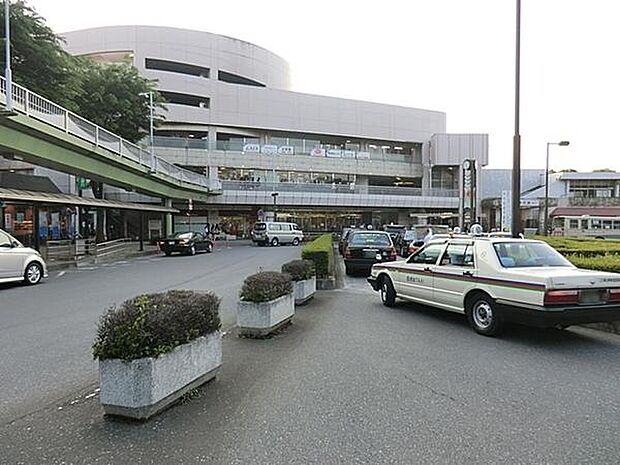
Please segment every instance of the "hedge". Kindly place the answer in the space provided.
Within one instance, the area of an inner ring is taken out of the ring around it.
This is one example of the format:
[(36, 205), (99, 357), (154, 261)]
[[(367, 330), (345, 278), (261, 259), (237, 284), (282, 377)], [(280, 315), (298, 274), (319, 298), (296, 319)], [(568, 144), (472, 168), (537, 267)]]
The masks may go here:
[(243, 284), (239, 295), (242, 301), (254, 302), (258, 303), (263, 302), (268, 302), (293, 292), (293, 284), (289, 275), (277, 272), (267, 271), (263, 271), (247, 277)]
[(310, 279), (316, 275), (315, 266), (313, 261), (309, 260), (293, 260), (282, 265), (281, 272), (290, 275), (293, 281), (301, 281), (305, 280)]
[(220, 299), (212, 293), (204, 293), (182, 290), (173, 290), (165, 293), (145, 294), (126, 301), (121, 305), (111, 307), (100, 319), (93, 347), (94, 358), (99, 360), (112, 359), (131, 360), (148, 357), (155, 357), (171, 351), (176, 347), (189, 342), (199, 337), (207, 335), (219, 329), (221, 325), (219, 315)]
[(315, 264), (316, 274), (318, 278), (326, 278), (333, 275), (334, 263), (334, 256), (333, 239), (331, 234), (325, 234), (305, 245), (302, 250), (302, 259), (312, 260)]
[(595, 257), (607, 255), (620, 255), (620, 241), (610, 240), (603, 240), (591, 238), (555, 237), (535, 237), (535, 239), (543, 240), (553, 247), (559, 252), (566, 256), (578, 255), (584, 257)]
[(593, 257), (586, 257), (573, 254), (566, 257), (569, 261), (579, 268), (609, 272), (620, 273), (620, 256), (616, 255), (604, 255)]

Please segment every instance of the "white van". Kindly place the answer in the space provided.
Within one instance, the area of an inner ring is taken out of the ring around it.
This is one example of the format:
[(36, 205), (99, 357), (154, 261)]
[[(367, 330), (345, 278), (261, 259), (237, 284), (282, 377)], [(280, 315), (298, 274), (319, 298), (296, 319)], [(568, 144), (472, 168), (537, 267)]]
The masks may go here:
[(280, 244), (291, 244), (297, 246), (303, 241), (303, 232), (297, 224), (284, 222), (271, 222), (258, 222), (254, 224), (251, 234), (252, 241), (260, 246), (261, 245), (269, 245), (276, 246)]

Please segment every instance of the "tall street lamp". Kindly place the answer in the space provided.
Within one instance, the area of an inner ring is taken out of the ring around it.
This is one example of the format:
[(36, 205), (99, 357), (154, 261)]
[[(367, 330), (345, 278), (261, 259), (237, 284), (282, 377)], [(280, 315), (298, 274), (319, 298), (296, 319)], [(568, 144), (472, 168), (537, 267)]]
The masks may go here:
[(11, 64), (10, 41), (10, 7), (9, 0), (5, 0), (4, 3), (5, 29), (5, 76), (6, 108), (10, 113), (13, 109), (12, 96), (12, 79)]
[(547, 142), (546, 147), (546, 161), (545, 184), (545, 192), (544, 215), (544, 235), (547, 236), (548, 234), (548, 220), (549, 214), (548, 214), (549, 180), (549, 147), (552, 145), (565, 146), (569, 146), (569, 141), (561, 141), (559, 142)]

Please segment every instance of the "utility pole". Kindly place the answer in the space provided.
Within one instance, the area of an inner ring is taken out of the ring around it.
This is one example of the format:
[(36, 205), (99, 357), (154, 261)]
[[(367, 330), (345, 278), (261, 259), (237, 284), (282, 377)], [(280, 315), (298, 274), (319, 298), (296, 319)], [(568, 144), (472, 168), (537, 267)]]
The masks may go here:
[(516, 50), (515, 73), (515, 131), (513, 139), (513, 161), (512, 184), (512, 237), (518, 238), (521, 231), (520, 191), (521, 185), (521, 141), (519, 121), (520, 115), (520, 36), (521, 0), (516, 0)]

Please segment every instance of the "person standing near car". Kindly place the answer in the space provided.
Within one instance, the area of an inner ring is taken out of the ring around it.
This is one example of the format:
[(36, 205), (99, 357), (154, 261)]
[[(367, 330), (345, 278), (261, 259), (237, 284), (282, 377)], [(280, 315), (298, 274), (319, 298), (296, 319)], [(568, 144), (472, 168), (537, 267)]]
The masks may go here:
[(427, 234), (425, 236), (423, 240), (425, 245), (430, 241), (433, 235), (433, 233), (432, 228), (428, 228)]

